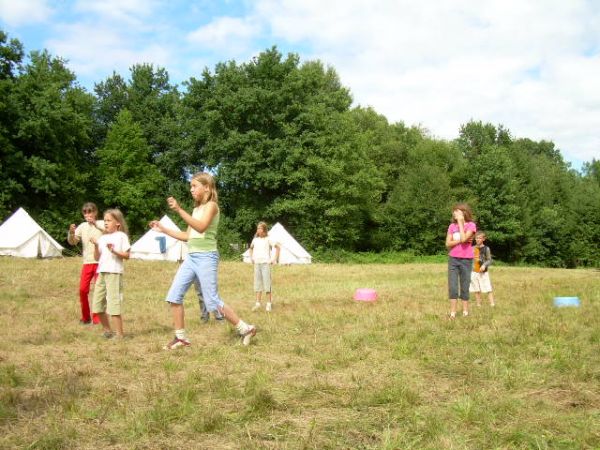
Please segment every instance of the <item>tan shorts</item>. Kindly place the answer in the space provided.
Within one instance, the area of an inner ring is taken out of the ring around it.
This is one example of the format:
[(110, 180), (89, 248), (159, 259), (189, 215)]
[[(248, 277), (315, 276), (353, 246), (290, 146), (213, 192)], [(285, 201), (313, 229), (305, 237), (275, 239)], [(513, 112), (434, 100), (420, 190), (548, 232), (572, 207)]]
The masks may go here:
[(487, 293), (492, 292), (492, 288), (490, 279), (488, 271), (482, 273), (474, 272), (471, 273), (471, 280), (469, 290), (471, 292), (478, 292)]
[(261, 292), (263, 291), (267, 293), (271, 292), (271, 268), (269, 263), (254, 263), (254, 292)]
[(122, 289), (123, 287), (122, 274), (116, 273), (100, 273), (96, 282), (93, 299), (92, 308), (92, 313), (107, 313), (108, 315), (115, 316), (122, 315), (123, 303), (123, 296)]

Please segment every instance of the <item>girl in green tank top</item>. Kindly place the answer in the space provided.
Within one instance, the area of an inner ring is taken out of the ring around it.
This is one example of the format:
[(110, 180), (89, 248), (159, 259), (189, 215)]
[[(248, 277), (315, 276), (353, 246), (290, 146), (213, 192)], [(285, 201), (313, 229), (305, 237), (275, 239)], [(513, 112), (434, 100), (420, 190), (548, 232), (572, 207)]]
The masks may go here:
[(191, 345), (185, 331), (183, 297), (196, 278), (200, 281), (202, 293), (208, 312), (217, 310), (235, 327), (242, 338), (243, 345), (249, 345), (251, 339), (256, 333), (256, 327), (246, 323), (238, 317), (234, 310), (223, 302), (218, 293), (217, 280), (218, 265), (217, 234), (220, 213), (218, 205), (218, 196), (215, 181), (211, 174), (202, 172), (194, 175), (190, 182), (190, 191), (195, 203), (195, 207), (191, 215), (182, 209), (175, 198), (170, 197), (166, 200), (170, 208), (177, 213), (188, 224), (186, 232), (167, 229), (158, 220), (150, 223), (151, 228), (164, 233), (174, 238), (188, 242), (189, 252), (176, 274), (166, 298), (171, 307), (175, 332), (175, 338), (166, 345), (164, 349), (174, 349)]
[[(188, 248), (190, 253), (198, 252), (217, 251), (217, 232), (220, 214), (218, 207), (217, 206), (217, 211), (205, 232), (200, 233), (193, 228), (191, 228), (189, 233)], [(192, 218), (199, 220), (201, 219), (207, 204), (195, 207), (192, 213)]]

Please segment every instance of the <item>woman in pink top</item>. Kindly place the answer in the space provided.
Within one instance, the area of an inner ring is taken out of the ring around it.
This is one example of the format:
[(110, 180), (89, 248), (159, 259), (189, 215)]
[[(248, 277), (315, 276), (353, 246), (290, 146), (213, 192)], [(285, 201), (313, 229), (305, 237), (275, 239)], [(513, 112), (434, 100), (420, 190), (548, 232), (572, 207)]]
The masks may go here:
[(468, 316), (469, 287), (474, 255), (471, 243), (476, 230), (476, 226), (472, 219), (472, 214), (469, 206), (465, 203), (455, 205), (452, 209), (452, 223), (449, 225), (446, 238), (446, 246), (449, 250), (448, 273), (448, 281), (450, 305), (450, 319), (456, 318), (456, 310), (458, 297), (462, 300), (463, 310), (463, 316)]

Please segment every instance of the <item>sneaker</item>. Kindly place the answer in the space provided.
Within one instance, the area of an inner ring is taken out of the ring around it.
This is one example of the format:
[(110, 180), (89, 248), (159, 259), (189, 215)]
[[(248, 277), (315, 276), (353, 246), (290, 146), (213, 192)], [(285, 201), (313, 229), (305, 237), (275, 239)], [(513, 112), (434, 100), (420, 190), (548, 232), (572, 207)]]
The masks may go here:
[(80, 319), (79, 322), (82, 325), (88, 325), (92, 323), (91, 318), (90, 320), (86, 320)]
[(255, 336), (257, 331), (255, 326), (251, 325), (249, 325), (247, 331), (243, 334), (242, 335), (242, 344), (247, 347), (250, 343), (251, 339)]
[(456, 317), (456, 312), (450, 312), (448, 317), (450, 321), (451, 320), (454, 320)]
[(209, 314), (204, 314), (206, 315), (201, 315), (201, 320), (203, 323), (207, 323), (209, 320)]
[(112, 339), (114, 337), (114, 333), (110, 331), (105, 331), (102, 336), (106, 339)]
[(174, 337), (174, 339), (165, 346), (164, 345), (163, 349), (168, 350), (170, 350), (182, 347), (187, 347), (191, 346), (191, 344), (188, 340), (184, 339), (180, 339), (176, 337)]
[(261, 304), (257, 302), (252, 308), (251, 311), (253, 311), (253, 312), (258, 310), (259, 308), (260, 310)]
[(467, 311), (463, 311), (462, 313), (463, 317), (467, 317), (469, 314), (469, 312)]
[(272, 305), (270, 302), (266, 304), (266, 312), (271, 312), (272, 310)]

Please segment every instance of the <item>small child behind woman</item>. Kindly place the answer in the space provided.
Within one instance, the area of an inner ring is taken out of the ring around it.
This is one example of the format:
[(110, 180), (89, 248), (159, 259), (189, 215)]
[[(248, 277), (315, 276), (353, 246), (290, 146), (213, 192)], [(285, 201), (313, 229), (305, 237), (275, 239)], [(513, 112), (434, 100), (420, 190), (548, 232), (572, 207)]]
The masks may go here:
[(490, 306), (495, 306), (495, 301), (488, 269), (492, 262), (491, 252), (489, 247), (485, 244), (486, 236), (484, 232), (478, 231), (475, 235), (476, 244), (473, 248), (474, 254), (474, 262), (469, 291), (475, 293), (477, 306), (481, 306), (481, 293), (487, 293), (488, 299)]

